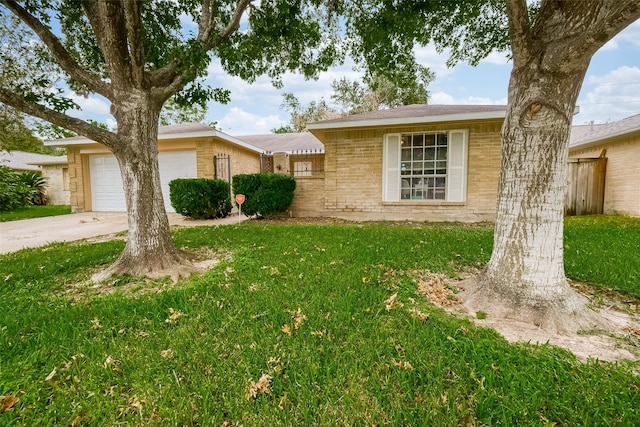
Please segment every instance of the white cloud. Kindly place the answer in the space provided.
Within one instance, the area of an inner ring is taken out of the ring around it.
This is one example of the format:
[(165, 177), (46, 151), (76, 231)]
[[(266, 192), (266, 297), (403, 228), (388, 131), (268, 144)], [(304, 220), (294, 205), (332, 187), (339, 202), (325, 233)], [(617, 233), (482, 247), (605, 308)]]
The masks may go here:
[(466, 105), (507, 105), (507, 98), (495, 99), (485, 97), (469, 96), (461, 98), (458, 98), (448, 93), (440, 91), (431, 94), (430, 101), (429, 99), (430, 104)]
[(233, 135), (268, 134), (272, 129), (277, 128), (287, 123), (275, 115), (261, 116), (247, 112), (237, 107), (232, 107), (227, 114), (218, 121), (218, 126), (223, 132)]
[(447, 49), (441, 53), (437, 52), (432, 42), (426, 46), (420, 46), (415, 48), (414, 51), (415, 56), (418, 63), (428, 68), (432, 71), (436, 73), (436, 77), (443, 77), (453, 72), (452, 68), (447, 67), (446, 62), (450, 56), (450, 51)]
[(507, 58), (508, 52), (491, 52), (486, 58), (481, 61), (481, 63), (485, 63), (497, 65), (507, 65), (511, 66), (511, 61)]
[(620, 33), (615, 39), (620, 39), (632, 44), (636, 47), (640, 47), (640, 20), (637, 20)]
[(579, 124), (593, 121), (598, 123), (618, 120), (638, 113), (640, 109), (640, 67), (621, 66), (603, 75), (588, 75), (578, 100), (580, 108), (580, 113), (574, 117), (574, 123)]
[(610, 39), (612, 40), (608, 41), (605, 45), (600, 48), (600, 51), (613, 51), (618, 49), (619, 48), (619, 44), (617, 39)]
[(73, 92), (70, 92), (64, 95), (80, 106), (80, 110), (69, 111), (69, 114), (84, 119), (100, 120), (98, 116), (102, 116), (110, 114), (110, 106), (103, 98), (99, 98), (95, 96), (84, 97)]

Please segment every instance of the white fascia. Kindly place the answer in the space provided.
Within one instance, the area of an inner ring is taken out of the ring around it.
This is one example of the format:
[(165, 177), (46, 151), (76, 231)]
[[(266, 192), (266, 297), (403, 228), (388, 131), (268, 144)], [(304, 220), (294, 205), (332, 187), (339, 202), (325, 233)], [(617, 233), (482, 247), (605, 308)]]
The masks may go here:
[(474, 113), (452, 114), (431, 116), (411, 117), (406, 117), (382, 119), (358, 120), (338, 122), (329, 122), (325, 123), (321, 122), (307, 125), (307, 129), (312, 130), (336, 129), (347, 128), (404, 125), (452, 121), (458, 121), (505, 118), (507, 111), (491, 111), (489, 112)]

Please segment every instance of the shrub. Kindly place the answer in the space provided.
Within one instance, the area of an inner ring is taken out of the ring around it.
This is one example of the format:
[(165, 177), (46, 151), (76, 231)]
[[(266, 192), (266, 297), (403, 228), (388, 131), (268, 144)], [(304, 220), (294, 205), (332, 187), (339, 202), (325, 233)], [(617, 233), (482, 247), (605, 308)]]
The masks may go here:
[(286, 211), (292, 203), (296, 186), (296, 182), (293, 177), (286, 175), (270, 173), (265, 173), (261, 174), (244, 174), (233, 176), (233, 186), (235, 194), (244, 194), (246, 198), (245, 202), (242, 206), (242, 211), (249, 216), (255, 215), (266, 217)]
[(0, 166), (0, 210), (7, 211), (15, 210), (17, 208), (29, 205), (31, 199), (35, 194), (33, 189), (21, 181), (20, 176), (21, 174), (16, 172), (5, 166)]
[(47, 180), (39, 172), (29, 171), (25, 171), (18, 175), (20, 181), (28, 187), (30, 188), (28, 196), (29, 200), (27, 201), (32, 205), (47, 205), (47, 197), (46, 192)]
[(217, 179), (209, 179), (198, 178), (194, 179), (174, 179), (169, 184), (171, 205), (177, 212), (184, 216), (196, 219), (202, 219), (219, 218), (228, 216), (232, 208), (230, 196), (230, 188), (228, 182)]

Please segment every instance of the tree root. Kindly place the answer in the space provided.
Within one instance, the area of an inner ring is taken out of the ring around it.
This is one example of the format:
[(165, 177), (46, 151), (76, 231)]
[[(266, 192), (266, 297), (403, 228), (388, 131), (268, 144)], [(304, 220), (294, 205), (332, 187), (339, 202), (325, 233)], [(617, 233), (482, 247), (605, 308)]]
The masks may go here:
[(636, 344), (625, 342), (624, 337), (629, 335), (629, 331), (639, 330), (640, 322), (633, 314), (607, 309), (597, 309), (590, 307), (588, 298), (571, 288), (564, 297), (550, 302), (546, 305), (530, 306), (515, 303), (486, 284), (481, 273), (456, 283), (460, 305), (453, 307), (442, 307), (451, 312), (467, 316), (478, 325), (493, 328), (510, 342), (550, 343), (568, 349), (583, 361), (593, 358), (604, 360), (619, 360), (626, 359), (637, 360), (640, 355), (640, 349)]
[(480, 274), (457, 284), (463, 290), (460, 295), (463, 300), (463, 306), (471, 313), (482, 311), (495, 318), (509, 319), (530, 324), (553, 333), (566, 334), (573, 334), (583, 330), (589, 330), (606, 329), (607, 321), (589, 307), (587, 298), (569, 287), (565, 296), (548, 302), (548, 304), (534, 306), (517, 303), (499, 293), (486, 284)]
[(193, 257), (188, 253), (176, 250), (174, 253), (164, 254), (160, 257), (149, 256), (147, 257), (134, 257), (125, 252), (111, 265), (105, 269), (94, 274), (91, 278), (93, 282), (98, 283), (109, 279), (114, 276), (123, 275), (127, 275), (135, 277), (146, 277), (152, 279), (157, 279), (169, 276), (174, 284), (182, 278), (187, 278), (194, 274), (199, 274), (205, 271), (205, 268), (193, 262)]

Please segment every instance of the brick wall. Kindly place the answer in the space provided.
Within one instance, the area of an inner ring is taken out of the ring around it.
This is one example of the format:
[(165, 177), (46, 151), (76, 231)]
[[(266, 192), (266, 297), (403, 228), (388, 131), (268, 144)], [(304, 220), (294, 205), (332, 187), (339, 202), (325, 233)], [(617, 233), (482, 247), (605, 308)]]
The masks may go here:
[(68, 169), (66, 165), (44, 165), (42, 168), (42, 174), (47, 180), (47, 192), (48, 204), (53, 205), (70, 205), (70, 191), (64, 189), (64, 177), (63, 169)]
[(73, 212), (84, 212), (86, 208), (85, 205), (85, 180), (83, 174), (84, 165), (82, 159), (84, 156), (80, 154), (80, 147), (67, 146), (68, 171), (69, 177), (69, 186), (70, 194), (69, 201)]
[[(324, 190), (316, 195), (316, 203), (304, 211), (305, 216), (326, 216), (362, 220), (458, 221), (469, 222), (495, 220), (495, 212), (498, 180), (500, 165), (500, 128), (502, 124), (501, 120), (493, 120), (417, 125), (398, 127), (326, 131), (325, 141), (325, 169)], [(383, 152), (384, 134), (454, 130), (452, 129), (469, 129), (467, 191), (466, 202), (421, 201), (382, 202)], [(302, 216), (302, 203), (294, 201), (291, 211), (296, 216)], [(305, 184), (296, 193), (296, 197), (308, 199), (304, 192), (308, 189)], [(310, 190), (318, 191), (318, 183), (308, 186)]]
[(231, 176), (239, 174), (260, 173), (260, 162), (259, 153), (237, 146), (222, 142), (210, 137), (207, 138), (199, 138), (195, 139), (196, 154), (197, 160), (197, 176), (201, 178), (214, 178), (214, 169), (213, 160), (214, 156), (223, 155), (229, 155), (231, 160)]
[(599, 157), (602, 150), (606, 148), (606, 155), (607, 159), (603, 210), (605, 214), (622, 214), (640, 217), (640, 170), (638, 166), (640, 162), (640, 136), (636, 135), (600, 144), (584, 149), (572, 149), (569, 154), (570, 158), (586, 158)]

